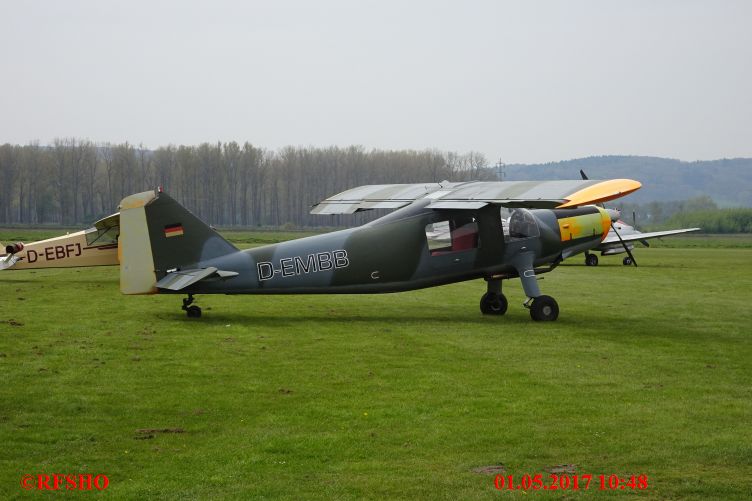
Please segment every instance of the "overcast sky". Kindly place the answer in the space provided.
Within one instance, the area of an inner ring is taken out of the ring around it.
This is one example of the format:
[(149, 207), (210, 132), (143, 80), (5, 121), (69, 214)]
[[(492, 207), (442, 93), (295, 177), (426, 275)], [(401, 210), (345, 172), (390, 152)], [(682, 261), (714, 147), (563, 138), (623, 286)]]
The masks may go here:
[(493, 162), (542, 162), (605, 154), (655, 155), (691, 160), (752, 155), (752, 1), (466, 1), (206, 1), (0, 1), (0, 143), (50, 142), (56, 137), (71, 136), (99, 141), (143, 143), (146, 147), (234, 140), (271, 148), (287, 145), (363, 145), (367, 147), (481, 151)]

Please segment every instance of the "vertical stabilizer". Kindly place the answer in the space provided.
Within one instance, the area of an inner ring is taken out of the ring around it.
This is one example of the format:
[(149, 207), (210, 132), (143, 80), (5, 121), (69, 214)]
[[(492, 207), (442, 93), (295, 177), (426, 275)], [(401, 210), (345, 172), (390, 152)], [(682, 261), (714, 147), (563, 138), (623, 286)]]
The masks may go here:
[(207, 267), (203, 263), (212, 259), (239, 251), (223, 237), (164, 192), (150, 191), (126, 197), (121, 203), (119, 252), (121, 267), (121, 292), (125, 294), (148, 294), (157, 292), (156, 283), (170, 271), (203, 269)]

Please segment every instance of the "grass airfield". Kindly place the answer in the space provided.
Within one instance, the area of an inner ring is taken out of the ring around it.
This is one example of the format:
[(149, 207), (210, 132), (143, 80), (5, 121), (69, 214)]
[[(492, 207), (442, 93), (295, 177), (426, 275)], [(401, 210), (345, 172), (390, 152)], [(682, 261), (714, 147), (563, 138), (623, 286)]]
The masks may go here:
[[(730, 248), (711, 238), (706, 248), (693, 245), (635, 250), (639, 268), (621, 266), (621, 256), (604, 257), (597, 268), (584, 267), (579, 256), (546, 276), (540, 288), (558, 300), (562, 314), (556, 323), (534, 323), (520, 303), (525, 299), (519, 281), (504, 282), (510, 308), (504, 317), (481, 316), (477, 303), (486, 286), (482, 280), (400, 294), (349, 296), (196, 296), (205, 316), (198, 320), (185, 318), (177, 295), (127, 297), (119, 294), (117, 268), (0, 272), (0, 499), (39, 496), (20, 487), (22, 474), (87, 473), (107, 475), (111, 483), (103, 495), (114, 498), (457, 499), (623, 497), (646, 499), (749, 499), (752, 495), (752, 280), (752, 237)], [(476, 468), (502, 465), (507, 476), (542, 473), (564, 464), (578, 474), (648, 475), (648, 490), (601, 491), (595, 479), (587, 491), (497, 491), (493, 474), (475, 473)], [(289, 234), (255, 236), (247, 232), (228, 237), (246, 245), (289, 238)], [(1, 230), (0, 242), (23, 235), (23, 230)]]

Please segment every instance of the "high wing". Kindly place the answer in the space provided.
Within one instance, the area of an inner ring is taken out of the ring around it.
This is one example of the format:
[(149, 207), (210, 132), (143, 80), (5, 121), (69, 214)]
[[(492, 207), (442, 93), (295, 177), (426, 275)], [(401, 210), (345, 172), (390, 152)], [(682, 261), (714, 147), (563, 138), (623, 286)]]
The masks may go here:
[(0, 270), (3, 270), (11, 268), (20, 260), (19, 256), (11, 254), (3, 255), (0, 259)]
[(101, 219), (95, 222), (93, 226), (99, 230), (104, 230), (108, 229), (112, 227), (119, 226), (120, 222), (120, 213), (118, 212)]
[[(621, 235), (621, 240), (625, 242), (640, 241), (672, 235), (698, 231), (702, 228), (686, 228), (684, 229), (670, 230), (644, 233), (638, 232), (631, 234)], [(610, 233), (601, 243), (602, 245), (614, 243), (620, 243), (619, 237)]]
[(543, 208), (572, 207), (602, 202), (618, 198), (641, 188), (640, 182), (627, 179), (603, 180), (514, 181), (449, 183), (370, 185), (354, 188), (330, 197), (315, 205), (311, 210), (311, 214), (346, 214), (373, 209), (395, 209), (403, 207), (421, 199), (429, 200), (428, 208), (437, 209), (477, 209), (490, 204), (511, 207)]

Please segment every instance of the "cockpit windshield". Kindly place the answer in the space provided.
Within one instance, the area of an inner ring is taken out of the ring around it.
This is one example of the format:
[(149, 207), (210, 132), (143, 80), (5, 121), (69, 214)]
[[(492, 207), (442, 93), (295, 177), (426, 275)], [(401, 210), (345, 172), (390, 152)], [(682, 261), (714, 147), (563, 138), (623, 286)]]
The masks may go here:
[[(539, 229), (535, 218), (529, 210), (525, 209), (515, 209), (512, 213), (509, 219), (508, 226), (508, 238), (513, 239), (521, 239), (525, 238), (536, 237), (540, 235)], [(505, 231), (505, 237), (507, 236)]]

